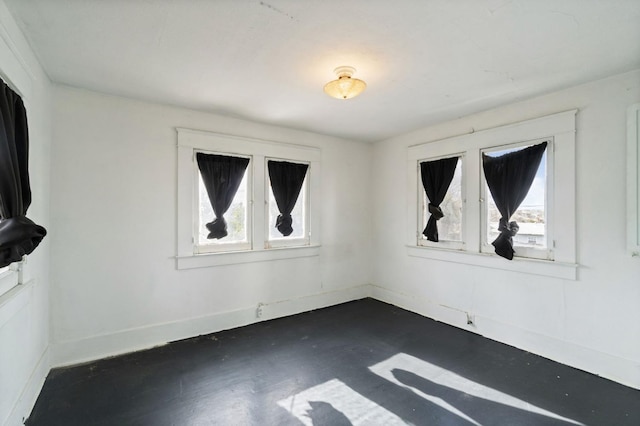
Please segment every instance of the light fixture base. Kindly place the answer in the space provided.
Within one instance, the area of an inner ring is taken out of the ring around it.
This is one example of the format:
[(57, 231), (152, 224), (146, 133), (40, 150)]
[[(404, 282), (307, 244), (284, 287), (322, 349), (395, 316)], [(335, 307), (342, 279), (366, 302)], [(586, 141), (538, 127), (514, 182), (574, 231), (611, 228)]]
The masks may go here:
[(343, 77), (350, 77), (354, 74), (356, 70), (354, 67), (348, 66), (341, 66), (336, 68), (335, 67), (334, 71), (338, 77), (338, 78)]

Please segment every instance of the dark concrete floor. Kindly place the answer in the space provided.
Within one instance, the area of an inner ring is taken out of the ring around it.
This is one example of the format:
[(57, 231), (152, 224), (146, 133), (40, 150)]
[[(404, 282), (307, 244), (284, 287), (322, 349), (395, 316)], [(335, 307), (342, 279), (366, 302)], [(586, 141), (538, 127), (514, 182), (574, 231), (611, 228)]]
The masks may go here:
[(640, 392), (593, 375), (425, 318), (370, 298), (307, 313), (177, 342), (162, 347), (98, 361), (74, 367), (52, 370), (26, 424), (30, 426), (81, 425), (366, 425), (552, 425), (582, 424), (589, 425), (640, 425)]

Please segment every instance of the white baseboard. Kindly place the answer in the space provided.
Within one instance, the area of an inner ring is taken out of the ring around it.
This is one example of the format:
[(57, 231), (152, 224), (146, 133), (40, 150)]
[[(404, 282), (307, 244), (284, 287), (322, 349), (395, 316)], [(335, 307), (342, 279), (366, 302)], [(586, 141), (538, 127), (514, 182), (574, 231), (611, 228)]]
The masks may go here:
[(447, 324), (481, 335), (485, 337), (544, 357), (563, 364), (586, 371), (591, 373), (640, 390), (640, 363), (576, 344), (520, 328), (485, 317), (476, 315), (473, 318), (475, 325), (467, 325), (467, 313), (463, 311), (433, 303), (427, 299), (398, 293), (382, 287), (371, 285), (371, 297)]
[(261, 317), (257, 318), (257, 304), (249, 307), (184, 320), (129, 329), (114, 333), (96, 336), (78, 340), (58, 342), (52, 345), (52, 367), (58, 367), (81, 363), (162, 345), (168, 342), (221, 331), (262, 321), (295, 314), (367, 297), (370, 295), (370, 285), (359, 286), (282, 301), (268, 302), (264, 303)]
[(370, 297), (370, 292), (371, 286), (367, 284), (342, 290), (312, 295), (290, 300), (271, 302), (264, 306), (262, 320), (266, 320), (273, 319), (331, 306), (350, 301)]
[(262, 307), (262, 316), (257, 319), (257, 305), (236, 310), (162, 324), (157, 324), (79, 340), (54, 343), (51, 352), (51, 365), (55, 367), (75, 364), (149, 348), (172, 341), (207, 334), (334, 305), (367, 297), (371, 297), (430, 318), (539, 355), (550, 359), (603, 377), (640, 390), (640, 363), (608, 354), (570, 342), (526, 330), (485, 317), (474, 315), (475, 326), (467, 325), (467, 312), (433, 303), (427, 299), (398, 293), (378, 286), (362, 285), (355, 287), (288, 300), (265, 303)]
[(3, 426), (14, 426), (23, 425), (25, 420), (30, 414), (41, 391), (47, 376), (50, 370), (50, 350), (48, 346), (42, 354), (37, 364), (31, 374), (28, 381), (6, 420)]

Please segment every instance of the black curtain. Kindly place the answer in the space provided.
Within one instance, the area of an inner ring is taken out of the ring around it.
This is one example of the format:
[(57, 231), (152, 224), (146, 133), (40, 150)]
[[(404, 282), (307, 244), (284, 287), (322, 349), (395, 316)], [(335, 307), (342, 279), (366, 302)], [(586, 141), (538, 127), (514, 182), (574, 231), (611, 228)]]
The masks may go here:
[(441, 219), (444, 215), (440, 207), (453, 178), (459, 157), (452, 157), (433, 161), (424, 162), (420, 163), (422, 183), (429, 200), (428, 209), (430, 216), (423, 233), (429, 241), (439, 242), (437, 224), (437, 220)]
[(201, 153), (197, 153), (196, 158), (201, 175), (211, 204), (216, 217), (212, 222), (206, 224), (207, 229), (209, 230), (208, 239), (220, 239), (228, 236), (227, 225), (224, 215), (229, 208), (238, 189), (250, 160), (246, 158)]
[(283, 236), (287, 236), (293, 233), (291, 212), (295, 206), (305, 178), (308, 167), (308, 164), (303, 164), (280, 161), (268, 161), (268, 171), (272, 189), (280, 214), (277, 218), (275, 226)]
[(512, 237), (516, 235), (519, 229), (516, 221), (508, 222), (527, 195), (535, 177), (548, 142), (543, 143), (525, 148), (519, 151), (508, 153), (498, 157), (491, 157), (483, 154), (482, 158), (485, 177), (490, 191), (497, 208), (501, 215), (499, 227), (500, 234), (493, 243), (496, 254), (512, 261), (514, 252)]
[(20, 261), (24, 255), (32, 253), (46, 235), (45, 228), (36, 224), (25, 216), (31, 202), (31, 193), (28, 169), (28, 161), (29, 145), (26, 112), (21, 97), (0, 80), (0, 145), (0, 267), (4, 267), (14, 262)]

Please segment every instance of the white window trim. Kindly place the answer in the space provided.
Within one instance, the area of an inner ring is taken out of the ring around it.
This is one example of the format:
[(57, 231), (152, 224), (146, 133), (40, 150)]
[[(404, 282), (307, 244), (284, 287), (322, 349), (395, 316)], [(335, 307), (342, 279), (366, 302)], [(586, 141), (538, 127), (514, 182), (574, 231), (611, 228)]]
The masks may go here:
[[(265, 157), (265, 176), (264, 180), (265, 186), (264, 190), (265, 196), (265, 211), (264, 215), (265, 221), (265, 230), (264, 243), (266, 249), (307, 246), (310, 245), (310, 214), (309, 203), (310, 199), (309, 188), (311, 164), (307, 161), (298, 161), (287, 159), (271, 157)], [(300, 238), (289, 238), (285, 237), (273, 239), (270, 239), (270, 228), (276, 225), (270, 222), (269, 217), (269, 203), (267, 198), (270, 190), (270, 182), (268, 174), (268, 161), (287, 161), (293, 163), (310, 165), (309, 166), (303, 185), (306, 195), (304, 199), (303, 213), (304, 211), (305, 234)]]
[[(464, 168), (465, 160), (465, 152), (442, 156), (422, 159), (417, 160), (417, 167), (418, 207), (416, 211), (417, 215), (417, 223), (415, 231), (415, 239), (418, 246), (452, 250), (464, 250), (466, 238), (465, 234), (466, 230), (465, 222), (466, 196), (465, 173)], [(430, 241), (423, 237), (422, 232), (427, 223), (422, 223), (422, 209), (425, 208), (424, 201), (426, 194), (421, 179), (421, 168), (420, 164), (423, 162), (434, 161), (453, 157), (458, 157), (462, 167), (461, 172), (461, 194), (463, 205), (461, 231), (461, 241), (457, 241), (441, 240), (437, 242)]]
[[(554, 260), (553, 241), (549, 238), (553, 233), (553, 215), (549, 215), (549, 212), (553, 212), (554, 164), (553, 160), (555, 147), (553, 137), (533, 140), (518, 142), (502, 146), (497, 146), (486, 149), (482, 149), (480, 153), (489, 153), (506, 149), (525, 147), (542, 143), (547, 141), (546, 154), (546, 173), (545, 204), (545, 231), (546, 249), (522, 246), (514, 244), (514, 248), (516, 251), (516, 257), (546, 260)], [(486, 180), (484, 174), (484, 169), (480, 167), (482, 173), (480, 191), (481, 215), (481, 252), (486, 253), (494, 253), (495, 249), (491, 242), (487, 240), (487, 206), (486, 201), (490, 195), (487, 190)]]
[[(320, 165), (321, 151), (316, 147), (290, 144), (182, 128), (177, 128), (178, 173), (177, 202), (177, 244), (176, 269), (186, 269), (282, 259), (315, 256), (319, 255), (320, 214), (312, 214), (309, 218), (309, 240), (307, 245), (294, 247), (266, 248), (267, 236), (265, 219), (267, 195), (264, 190), (266, 175), (266, 158), (275, 158), (295, 162), (304, 162), (310, 164), (308, 175), (309, 187), (309, 206), (308, 211), (317, 212), (321, 211), (321, 169)], [(252, 246), (251, 250), (207, 253), (196, 253), (195, 248), (193, 227), (196, 204), (194, 200), (197, 174), (193, 173), (195, 160), (194, 151), (218, 152), (228, 155), (250, 156), (252, 160), (250, 164), (253, 180), (250, 192), (249, 207), (252, 219), (250, 229)]]
[[(575, 203), (575, 118), (577, 109), (539, 118), (409, 147), (408, 152), (408, 194), (417, 193), (416, 162), (422, 159), (452, 156), (464, 151), (466, 160), (463, 164), (463, 184), (466, 200), (463, 213), (463, 236), (466, 249), (455, 251), (432, 246), (424, 247), (416, 245), (416, 231), (418, 227), (418, 201), (416, 197), (409, 196), (406, 239), (408, 255), (438, 260), (575, 280), (577, 275), (576, 252)], [(530, 140), (553, 140), (554, 148), (552, 170), (555, 182), (548, 195), (548, 203), (554, 207), (548, 213), (553, 227), (549, 235), (550, 245), (554, 251), (554, 260), (543, 260), (517, 257), (511, 262), (494, 254), (482, 253), (482, 218), (481, 189), (484, 183), (481, 167), (481, 150)]]
[[(13, 54), (4, 59), (8, 59), (10, 63), (0, 69), (0, 78), (15, 92), (21, 97), (25, 108), (27, 112), (31, 110), (31, 99), (33, 91), (33, 78), (34, 74), (30, 66), (20, 59), (16, 63), (15, 59), (22, 57), (13, 49), (11, 42), (9, 46)], [(0, 308), (4, 308), (6, 302), (10, 301), (16, 311), (25, 304), (15, 305), (17, 298), (18, 288), (24, 289), (33, 281), (28, 267), (26, 267), (28, 256), (24, 255), (20, 261), (12, 263), (6, 267), (0, 269)], [(21, 67), (27, 71), (28, 75), (20, 73), (13, 73), (12, 79), (3, 71), (16, 66)], [(0, 317), (0, 328), (2, 328), (4, 318)], [(23, 304), (27, 298), (22, 298)], [(29, 124), (29, 132), (32, 128)], [(5, 315), (4, 320), (8, 317)]]
[(631, 255), (635, 257), (640, 257), (640, 103), (636, 103), (628, 108), (627, 117), (627, 240), (628, 250)]
[(434, 250), (428, 250), (423, 247), (407, 246), (407, 253), (410, 257), (414, 257), (481, 267), (550, 277), (575, 281), (577, 277), (577, 264), (571, 263), (514, 257), (511, 262), (494, 254), (465, 251), (455, 251), (438, 249)]

